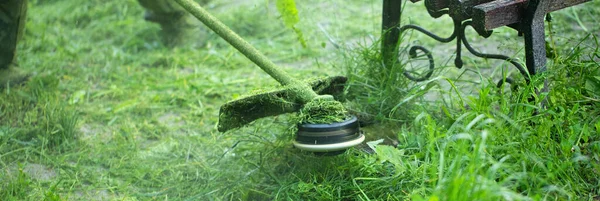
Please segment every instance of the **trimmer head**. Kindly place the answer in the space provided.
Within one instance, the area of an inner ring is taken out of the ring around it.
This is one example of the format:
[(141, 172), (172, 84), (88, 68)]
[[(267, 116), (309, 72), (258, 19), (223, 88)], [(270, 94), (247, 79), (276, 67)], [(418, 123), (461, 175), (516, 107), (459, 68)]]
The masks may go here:
[(327, 124), (314, 124), (306, 123), (298, 125), (298, 130), (296, 134), (296, 139), (293, 143), (296, 148), (314, 153), (318, 155), (326, 155), (328, 156), (341, 154), (347, 149), (363, 142), (365, 138), (360, 130), (358, 120), (355, 116), (352, 116), (343, 122)]

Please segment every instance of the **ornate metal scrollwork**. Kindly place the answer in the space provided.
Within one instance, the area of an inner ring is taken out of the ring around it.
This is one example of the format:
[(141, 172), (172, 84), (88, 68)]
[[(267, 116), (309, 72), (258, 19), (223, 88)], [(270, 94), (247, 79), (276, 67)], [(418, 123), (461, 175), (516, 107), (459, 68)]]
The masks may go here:
[[(528, 71), (519, 63), (514, 59), (508, 56), (499, 54), (488, 54), (480, 52), (474, 49), (469, 42), (465, 34), (467, 26), (472, 26), (472, 20), (461, 21), (453, 18), (453, 32), (450, 36), (445, 38), (437, 35), (419, 26), (411, 24), (399, 27), (400, 34), (408, 30), (416, 30), (439, 42), (448, 43), (456, 40), (456, 54), (454, 63), (457, 68), (462, 68), (463, 64), (462, 55), (462, 49), (463, 45), (470, 53), (477, 57), (488, 59), (494, 59), (506, 61), (512, 64), (525, 77), (526, 81), (529, 81)], [(417, 50), (421, 51), (428, 57), (429, 63), (429, 71), (422, 77), (416, 77), (405, 71), (404, 76), (413, 81), (418, 82), (428, 80), (432, 75), (434, 64), (434, 60), (431, 51), (422, 46), (414, 45), (409, 48), (409, 55), (411, 59), (417, 57)], [(498, 82), (498, 87), (502, 86), (505, 83), (513, 84), (515, 82), (511, 79), (504, 79)], [(492, 31), (485, 32), (476, 32), (482, 37), (487, 38), (492, 35)], [(447, 12), (439, 11), (435, 14), (441, 14), (439, 13), (447, 14)]]

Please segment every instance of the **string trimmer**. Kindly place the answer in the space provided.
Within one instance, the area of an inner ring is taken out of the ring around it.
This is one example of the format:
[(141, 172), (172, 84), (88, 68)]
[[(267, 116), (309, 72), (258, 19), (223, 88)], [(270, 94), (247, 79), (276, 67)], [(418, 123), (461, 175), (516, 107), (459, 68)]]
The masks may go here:
[(293, 78), (271, 61), (264, 55), (192, 0), (174, 0), (208, 27), (281, 84), (283, 88), (277, 90), (250, 95), (225, 103), (220, 109), (218, 130), (222, 132), (243, 126), (259, 118), (293, 112), (300, 112), (301, 119), (298, 125), (294, 146), (302, 150), (321, 153), (325, 152), (328, 155), (341, 153), (350, 147), (357, 145), (364, 141), (364, 137), (359, 130), (357, 119), (347, 113), (342, 104), (334, 99), (332, 95), (342, 91), (346, 77), (332, 77), (305, 82)]

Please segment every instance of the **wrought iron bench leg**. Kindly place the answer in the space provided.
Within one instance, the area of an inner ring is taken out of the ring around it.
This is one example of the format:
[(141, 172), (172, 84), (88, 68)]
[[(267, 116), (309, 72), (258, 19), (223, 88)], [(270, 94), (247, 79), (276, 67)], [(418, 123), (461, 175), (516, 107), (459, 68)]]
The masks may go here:
[[(522, 22), (522, 30), (524, 34), (524, 38), (526, 58), (526, 64), (529, 75), (530, 76), (546, 71), (546, 59), (545, 36), (545, 30), (544, 25), (545, 17), (548, 12), (550, 4), (549, 0), (530, 0), (525, 16)], [(548, 92), (548, 81), (545, 79), (543, 89), (535, 89), (538, 95), (542, 92)], [(545, 98), (542, 102), (542, 107), (546, 106), (547, 99)]]
[(523, 25), (522, 29), (524, 33), (526, 60), (526, 65), (529, 73), (531, 76), (546, 70), (546, 57), (544, 23), (545, 18), (549, 5), (546, 0), (530, 0), (526, 14), (523, 20)]
[(388, 68), (392, 68), (388, 65), (393, 65), (397, 56), (398, 46), (400, 30), (398, 28), (400, 23), (401, 9), (402, 0), (383, 0), (382, 19), (382, 33), (381, 50), (384, 63)]

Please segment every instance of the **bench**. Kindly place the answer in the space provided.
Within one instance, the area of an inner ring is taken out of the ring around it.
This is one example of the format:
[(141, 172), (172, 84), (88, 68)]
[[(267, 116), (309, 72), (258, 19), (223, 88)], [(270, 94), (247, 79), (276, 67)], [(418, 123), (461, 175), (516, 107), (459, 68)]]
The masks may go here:
[[(461, 68), (463, 64), (461, 57), (461, 49), (463, 45), (475, 56), (484, 58), (505, 60), (514, 65), (525, 78), (528, 83), (531, 76), (546, 70), (546, 52), (544, 26), (544, 22), (550, 12), (587, 2), (591, 0), (424, 0), (425, 7), (431, 17), (436, 18), (446, 15), (451, 16), (454, 26), (454, 31), (450, 37), (444, 38), (436, 35), (416, 25), (399, 26), (401, 14), (401, 6), (403, 2), (399, 0), (383, 0), (382, 26), (383, 30), (381, 52), (385, 63), (393, 65), (394, 60), (397, 59), (399, 37), (402, 32), (411, 29), (421, 32), (438, 41), (445, 43), (456, 41), (457, 45), (456, 55), (454, 63), (456, 67)], [(519, 63), (507, 56), (495, 54), (487, 54), (481, 53), (472, 48), (465, 36), (465, 28), (471, 26), (479, 35), (486, 38), (490, 36), (495, 28), (506, 26), (513, 28), (524, 38), (526, 69)], [(406, 77), (415, 81), (424, 81), (430, 77), (434, 66), (431, 54), (426, 48), (419, 46), (414, 46), (409, 49), (410, 56), (415, 58), (417, 49), (428, 55), (430, 72), (421, 77), (415, 77), (407, 72), (403, 72)], [(502, 85), (505, 81), (499, 81), (498, 86)], [(416, 2), (421, 0), (410, 0)]]

